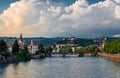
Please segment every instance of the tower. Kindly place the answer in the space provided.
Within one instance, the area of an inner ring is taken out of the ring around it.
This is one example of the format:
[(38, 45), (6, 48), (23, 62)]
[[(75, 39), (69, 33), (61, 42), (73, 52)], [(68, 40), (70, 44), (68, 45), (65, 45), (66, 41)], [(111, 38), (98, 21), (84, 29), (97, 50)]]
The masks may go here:
[(30, 43), (31, 47), (31, 53), (33, 53), (33, 40), (31, 38), (31, 45)]
[(33, 45), (33, 40), (31, 38), (31, 45)]
[(24, 41), (22, 35), (22, 34), (21, 32), (18, 43), (19, 44), (19, 48), (22, 49), (24, 48)]
[(102, 51), (103, 50), (106, 43), (107, 38), (105, 37), (103, 37), (101, 47)]
[(19, 40), (23, 43), (23, 39), (22, 34), (21, 32)]

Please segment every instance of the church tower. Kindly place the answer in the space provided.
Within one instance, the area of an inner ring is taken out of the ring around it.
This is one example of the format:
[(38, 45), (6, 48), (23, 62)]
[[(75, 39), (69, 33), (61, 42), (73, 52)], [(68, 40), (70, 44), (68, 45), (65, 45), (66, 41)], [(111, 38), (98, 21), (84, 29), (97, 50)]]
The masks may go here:
[(33, 44), (34, 46), (33, 41), (31, 38), (31, 45), (30, 43), (31, 47), (31, 53), (33, 53), (33, 46), (34, 48)]
[(23, 43), (23, 39), (22, 34), (21, 32), (19, 40)]
[(101, 49), (103, 50), (106, 43), (107, 38), (105, 37), (103, 37), (102, 42)]
[(19, 48), (22, 49), (24, 48), (24, 41), (22, 35), (22, 34), (21, 32), (18, 43), (19, 44)]

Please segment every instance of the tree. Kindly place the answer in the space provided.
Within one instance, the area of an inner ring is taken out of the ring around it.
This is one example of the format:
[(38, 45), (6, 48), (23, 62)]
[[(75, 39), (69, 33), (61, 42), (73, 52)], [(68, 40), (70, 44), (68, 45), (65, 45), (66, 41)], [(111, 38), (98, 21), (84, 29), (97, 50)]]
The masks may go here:
[(105, 53), (115, 54), (120, 53), (120, 40), (114, 40), (116, 41), (109, 42), (105, 44), (104, 49), (103, 49)]
[(63, 54), (63, 57), (67, 56), (66, 55), (66, 53), (71, 52), (72, 52), (71, 49), (71, 47), (69, 46), (65, 46), (64, 48), (63, 46), (61, 50)]
[(83, 48), (79, 48), (81, 49), (76, 49), (75, 53), (76, 51), (78, 53), (78, 57), (83, 57), (84, 55), (85, 49)]
[(51, 53), (53, 49), (51, 46), (47, 46), (49, 47), (46, 47), (46, 55), (50, 57), (51, 57)]
[(5, 52), (4, 50), (3, 55), (8, 62), (8, 58), (10, 55), (10, 53), (6, 51)]
[(11, 55), (9, 54), (11, 53), (7, 52), (7, 46), (6, 42), (2, 39), (0, 41), (0, 55), (5, 57), (5, 58), (8, 62), (8, 57)]
[(84, 56), (84, 52), (87, 52), (92, 53), (92, 56), (97, 56), (97, 52), (99, 52), (100, 51), (97, 46), (95, 46), (91, 45), (91, 46), (84, 47), (79, 49), (76, 49), (76, 51), (79, 55), (77, 56), (81, 57)]
[(52, 52), (53, 48), (51, 46), (47, 46), (49, 47), (46, 47), (46, 52)]
[(39, 53), (45, 53), (45, 50), (43, 45), (41, 43), (40, 45), (39, 43), (38, 48)]
[(19, 45), (17, 40), (15, 40), (13, 45), (12, 48), (12, 53), (14, 54), (19, 53)]
[(19, 61), (26, 61), (31, 59), (31, 57), (27, 48), (27, 46), (25, 46), (23, 50), (22, 48), (19, 53), (16, 54), (16, 59)]
[(24, 49), (27, 53), (29, 53), (27, 46), (25, 44)]
[(22, 55), (23, 61), (31, 60), (30, 59), (30, 55), (28, 51), (24, 49), (21, 49), (20, 54)]
[(41, 44), (39, 44), (38, 47), (38, 52), (37, 50), (36, 54), (40, 54), (40, 58), (45, 58), (46, 55), (45, 52), (44, 46)]
[(7, 50), (7, 46), (6, 42), (2, 39), (0, 41), (0, 51), (6, 51)]

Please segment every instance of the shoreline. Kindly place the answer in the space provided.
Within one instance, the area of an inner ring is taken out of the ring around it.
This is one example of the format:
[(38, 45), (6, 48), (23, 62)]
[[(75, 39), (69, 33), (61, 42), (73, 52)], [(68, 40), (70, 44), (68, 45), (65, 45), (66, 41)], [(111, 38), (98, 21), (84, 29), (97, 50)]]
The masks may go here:
[(120, 55), (114, 54), (108, 54), (102, 53), (98, 53), (99, 57), (110, 60), (116, 62), (120, 63)]
[[(116, 62), (120, 63), (120, 55), (114, 54), (108, 54), (102, 53), (98, 53), (98, 55), (101, 59), (102, 58)], [(13, 57), (9, 57), (7, 61), (6, 59), (1, 60), (0, 58), (0, 65), (9, 63), (18, 62), (20, 61), (18, 61)], [(38, 59), (38, 58), (37, 57), (37, 59)]]
[(9, 63), (16, 62), (18, 61), (13, 57), (8, 57), (7, 59), (3, 59), (1, 60), (0, 58), (0, 65)]

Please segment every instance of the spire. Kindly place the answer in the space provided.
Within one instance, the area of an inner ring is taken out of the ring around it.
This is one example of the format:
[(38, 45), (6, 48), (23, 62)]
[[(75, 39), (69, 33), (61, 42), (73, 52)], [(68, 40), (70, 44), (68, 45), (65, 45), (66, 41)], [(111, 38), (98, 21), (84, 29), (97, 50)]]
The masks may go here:
[(20, 35), (20, 41), (23, 42), (22, 33)]
[(31, 45), (33, 45), (33, 40), (31, 38)]

